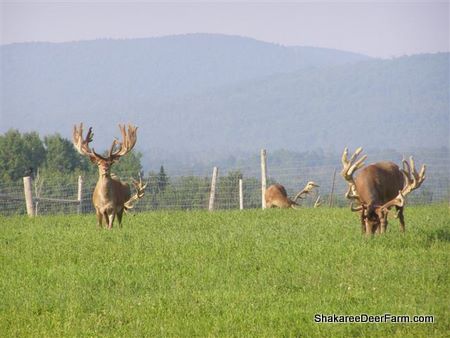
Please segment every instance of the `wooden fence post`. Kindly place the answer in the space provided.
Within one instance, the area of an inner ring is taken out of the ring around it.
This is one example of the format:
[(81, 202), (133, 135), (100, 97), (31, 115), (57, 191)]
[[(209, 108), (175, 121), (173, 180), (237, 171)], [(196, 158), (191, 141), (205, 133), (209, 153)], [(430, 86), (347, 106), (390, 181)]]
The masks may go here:
[(209, 201), (209, 205), (208, 210), (210, 211), (214, 210), (215, 194), (217, 177), (218, 175), (218, 168), (216, 167), (214, 167), (213, 172), (211, 184), (210, 197)]
[(81, 175), (78, 178), (78, 191), (77, 198), (79, 205), (78, 203), (78, 207), (77, 211), (79, 215), (80, 214), (83, 212), (83, 207), (82, 203), (83, 199), (83, 189), (82, 191), (83, 185), (83, 179)]
[(239, 202), (240, 210), (243, 210), (244, 206), (243, 208), (243, 180), (241, 179), (239, 179)]
[(33, 203), (32, 189), (31, 178), (30, 176), (25, 176), (27, 177), (23, 177), (24, 187), (24, 192), (26, 205), (27, 213), (29, 217), (33, 217), (34, 216)]
[(267, 160), (266, 151), (265, 149), (261, 149), (261, 180), (262, 200), (262, 209), (266, 209), (265, 194), (267, 183)]
[(333, 198), (335, 186), (336, 170), (337, 169), (334, 169), (332, 185), (332, 187), (329, 198), (329, 207), (332, 207), (333, 203)]

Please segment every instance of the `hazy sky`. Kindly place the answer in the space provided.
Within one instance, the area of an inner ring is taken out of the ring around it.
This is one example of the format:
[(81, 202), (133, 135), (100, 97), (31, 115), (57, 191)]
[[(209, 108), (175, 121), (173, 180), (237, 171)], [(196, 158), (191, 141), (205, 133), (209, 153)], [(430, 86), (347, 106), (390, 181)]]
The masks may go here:
[(449, 2), (424, 1), (420, 2), (392, 1), (370, 1), (348, 2), (339, 1), (293, 2), (276, 2), (236, 1), (226, 2), (196, 1), (160, 2), (138, 1), (97, 1), (91, 2), (45, 1), (29, 1), (0, 2), (1, 44), (30, 41), (48, 41), (55, 42), (105, 38), (128, 38), (147, 37), (200, 32), (229, 34), (252, 37), (260, 40), (287, 45), (296, 45), (325, 47), (357, 52), (378, 57), (387, 57), (428, 52), (449, 51)]

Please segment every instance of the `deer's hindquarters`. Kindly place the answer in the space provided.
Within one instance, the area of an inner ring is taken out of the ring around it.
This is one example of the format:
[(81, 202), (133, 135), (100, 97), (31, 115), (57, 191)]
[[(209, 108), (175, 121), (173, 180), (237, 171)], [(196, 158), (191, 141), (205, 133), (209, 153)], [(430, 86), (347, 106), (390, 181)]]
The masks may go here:
[(265, 194), (266, 207), (269, 208), (273, 207), (284, 208), (288, 208), (295, 204), (293, 201), (288, 198), (287, 193), (285, 189), (282, 185), (278, 184), (274, 184), (267, 188)]

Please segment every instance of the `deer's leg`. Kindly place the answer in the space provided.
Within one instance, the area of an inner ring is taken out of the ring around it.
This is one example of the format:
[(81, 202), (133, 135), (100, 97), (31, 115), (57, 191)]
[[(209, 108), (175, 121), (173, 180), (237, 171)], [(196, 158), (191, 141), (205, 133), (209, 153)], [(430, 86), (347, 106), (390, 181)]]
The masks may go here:
[(102, 214), (103, 217), (105, 221), (105, 228), (109, 228), (109, 219), (107, 211), (105, 210)]
[(374, 230), (372, 225), (366, 218), (365, 223), (365, 230), (366, 236), (369, 236), (373, 234), (373, 230)]
[(364, 213), (365, 212), (361, 211), (360, 215), (361, 231), (363, 235), (366, 231), (365, 218)]
[(112, 210), (111, 214), (108, 215), (108, 229), (112, 229), (114, 220), (115, 218), (115, 212), (113, 211)]
[(97, 224), (99, 228), (102, 228), (102, 220), (103, 216), (101, 212), (97, 209), (96, 210)]
[(381, 222), (381, 224), (379, 225), (379, 229), (380, 231), (378, 232), (382, 234), (386, 232), (387, 223), (385, 222)]
[(123, 208), (117, 212), (117, 216), (118, 222), (120, 227), (122, 227), (121, 222), (122, 222), (122, 218), (124, 210)]
[(380, 234), (382, 230), (382, 228), (380, 224), (378, 224), (374, 226), (373, 229), (373, 230), (374, 235), (375, 233)]
[(374, 235), (377, 230), (378, 226), (379, 225), (374, 224), (367, 219), (366, 220), (365, 222), (366, 226), (366, 236), (369, 236)]
[(397, 207), (396, 205), (397, 214), (400, 224), (400, 226), (401, 232), (405, 232), (405, 224), (403, 212), (403, 207)]

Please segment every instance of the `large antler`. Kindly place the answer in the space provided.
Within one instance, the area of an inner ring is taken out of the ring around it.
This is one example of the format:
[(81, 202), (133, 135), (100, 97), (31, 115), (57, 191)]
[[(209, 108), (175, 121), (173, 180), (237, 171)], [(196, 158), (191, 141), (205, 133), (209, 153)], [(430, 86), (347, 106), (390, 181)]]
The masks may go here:
[(425, 177), (426, 165), (422, 165), (420, 172), (418, 173), (415, 167), (414, 157), (410, 156), (410, 164), (405, 160), (402, 161), (403, 169), (401, 169), (404, 177), (404, 186), (402, 190), (400, 190), (398, 196), (392, 200), (383, 205), (382, 207), (385, 211), (390, 209), (392, 206), (403, 207), (405, 203), (405, 197), (414, 190), (419, 188), (424, 181)]
[(139, 181), (135, 180), (133, 180), (133, 184), (136, 190), (136, 194), (131, 197), (125, 204), (126, 209), (132, 209), (135, 202), (143, 197), (145, 193), (145, 187), (146, 189), (148, 183), (143, 184), (142, 181), (140, 173), (139, 175)]
[(92, 127), (90, 127), (86, 136), (86, 138), (83, 138), (83, 123), (80, 123), (80, 126), (74, 125), (73, 132), (73, 143), (76, 149), (80, 154), (85, 155), (89, 155), (87, 156), (93, 155), (92, 151), (89, 146), (89, 143), (92, 142), (93, 138)]
[(293, 199), (294, 203), (295, 202), (300, 198), (304, 198), (301, 196), (311, 193), (312, 191), (315, 187), (320, 187), (315, 182), (311, 181), (309, 181), (303, 189), (298, 193), (297, 194)]
[[(345, 195), (346, 198), (351, 199), (356, 199), (359, 203), (359, 198), (354, 181), (353, 176), (354, 172), (364, 166), (364, 162), (368, 156), (366, 155), (362, 156), (361, 158), (357, 159), (363, 149), (359, 147), (348, 160), (348, 148), (344, 149), (341, 160), (343, 167), (341, 172), (341, 176), (347, 181), (349, 187)], [(361, 210), (359, 208), (354, 209), (352, 205), (352, 211)]]
[(94, 151), (96, 150), (89, 148), (89, 143), (93, 141), (93, 136), (92, 127), (89, 128), (87, 134), (85, 138), (83, 138), (83, 123), (80, 123), (80, 126), (74, 125), (73, 132), (73, 142), (74, 146), (78, 152), (82, 155), (88, 156), (92, 158), (99, 158), (105, 160), (105, 158), (99, 154)]
[(343, 167), (342, 171), (341, 172), (342, 177), (348, 182), (354, 183), (353, 180), (353, 173), (358, 169), (364, 166), (364, 162), (367, 157), (367, 155), (362, 156), (360, 159), (356, 160), (362, 151), (362, 147), (359, 147), (354, 153), (351, 157), (349, 161), (348, 156), (348, 148), (345, 148), (341, 159)]
[(405, 196), (414, 190), (420, 187), (423, 182), (425, 178), (426, 165), (424, 164), (421, 169), (419, 173), (417, 173), (414, 160), (412, 156), (410, 156), (410, 164), (405, 160), (402, 161), (403, 167), (402, 172), (405, 178), (405, 185), (401, 192)]
[(122, 156), (123, 156), (133, 149), (136, 143), (137, 139), (137, 127), (128, 124), (128, 133), (123, 125), (118, 124), (122, 135), (122, 142), (119, 142), (116, 138), (113, 142), (109, 152), (109, 157), (112, 159), (117, 159)]

